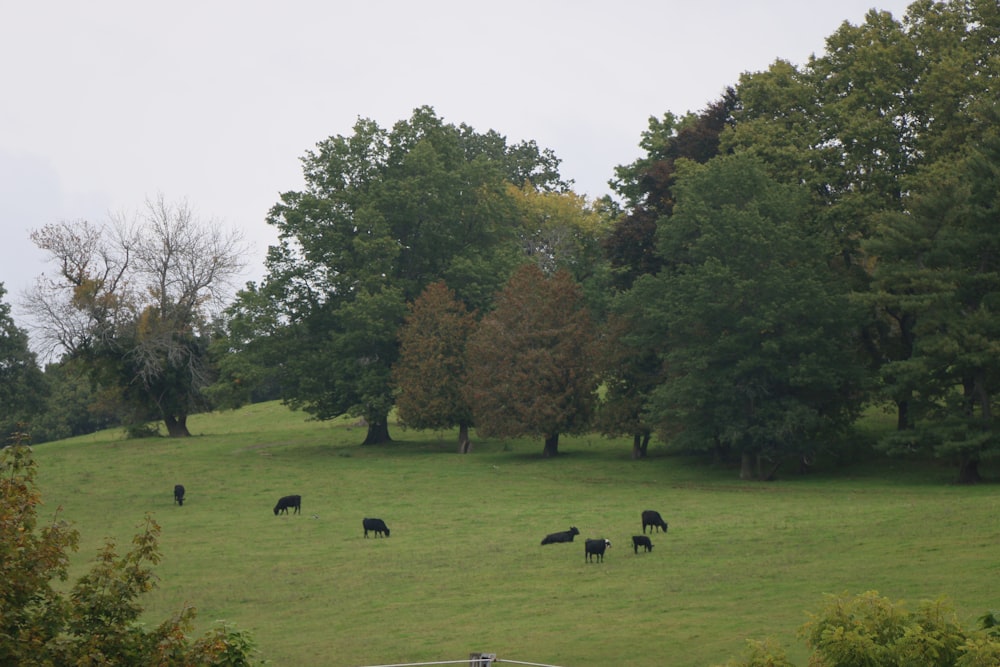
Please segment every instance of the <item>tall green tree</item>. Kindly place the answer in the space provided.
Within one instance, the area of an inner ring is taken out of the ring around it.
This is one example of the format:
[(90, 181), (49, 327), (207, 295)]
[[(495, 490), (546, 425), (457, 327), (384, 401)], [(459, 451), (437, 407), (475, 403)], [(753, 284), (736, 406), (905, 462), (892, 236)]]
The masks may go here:
[[(655, 333), (645, 329), (651, 323), (638, 313), (613, 312), (607, 320), (599, 343), (598, 364), (604, 395), (598, 406), (594, 426), (609, 437), (627, 436), (632, 438), (632, 459), (641, 459), (646, 457), (654, 428), (645, 413), (650, 394), (664, 378), (661, 357), (653, 346), (662, 340), (661, 332)], [(618, 300), (619, 309), (630, 302), (626, 296)]]
[(644, 413), (650, 392), (661, 382), (660, 344), (662, 332), (646, 331), (645, 306), (636, 300), (618, 297), (629, 290), (640, 276), (657, 274), (665, 266), (674, 266), (682, 258), (661, 256), (656, 243), (657, 229), (670, 224), (675, 204), (678, 163), (684, 159), (704, 163), (718, 154), (720, 134), (733, 122), (733, 113), (739, 104), (735, 91), (729, 88), (723, 96), (698, 114), (689, 114), (680, 119), (668, 112), (661, 119), (652, 117), (639, 143), (646, 155), (630, 164), (617, 167), (612, 185), (627, 206), (602, 241), (605, 256), (610, 265), (610, 286), (615, 292), (608, 307), (611, 312), (601, 344), (601, 375), (605, 391), (599, 408), (595, 425), (608, 436), (623, 435), (633, 437), (632, 457), (638, 460), (646, 456), (653, 428)]
[(265, 335), (258, 354), (278, 360), (283, 399), (323, 420), (347, 413), (362, 417), (368, 422), (367, 445), (389, 440), (387, 417), (393, 402), (391, 367), (398, 357), (398, 330), (406, 313), (406, 303), (414, 301), (427, 284), (444, 279), (464, 302), (477, 309), (485, 306), (521, 260), (518, 220), (507, 189), (509, 183), (520, 187), (528, 182), (543, 190), (562, 190), (569, 186), (557, 177), (558, 160), (532, 143), (509, 144), (495, 132), (480, 134), (468, 127), (447, 124), (428, 107), (422, 107), (388, 131), (369, 120), (358, 120), (351, 136), (335, 136), (321, 142), (303, 158), (305, 189), (283, 194), (267, 219), (279, 231), (279, 244), (268, 250), (266, 279), (243, 295), (233, 312), (248, 315)]
[[(920, 0), (911, 4), (901, 19), (887, 12), (871, 10), (860, 25), (845, 23), (827, 39), (825, 52), (812, 57), (803, 68), (779, 60), (766, 71), (744, 75), (737, 89), (741, 107), (734, 112), (735, 123), (721, 137), (723, 150), (750, 150), (762, 157), (773, 175), (781, 181), (807, 185), (815, 211), (809, 218), (814, 232), (834, 239), (832, 265), (869, 309), (863, 342), (871, 367), (907, 359), (912, 352), (916, 314), (904, 308), (906, 299), (882, 290), (882, 300), (870, 292), (871, 271), (878, 258), (865, 251), (865, 242), (873, 236), (879, 219), (905, 210), (909, 179), (926, 166), (961, 153), (980, 130), (974, 111), (977, 100), (994, 100), (998, 69), (996, 44), (1000, 30), (1000, 12), (994, 0)], [(883, 396), (896, 403), (898, 429), (912, 428), (912, 388), (894, 381)]]
[(969, 484), (980, 480), (979, 462), (1000, 456), (1000, 424), (996, 415), (997, 397), (1000, 393), (1000, 197), (1000, 106), (995, 105), (982, 117), (987, 133), (960, 161), (946, 160), (930, 166), (913, 179), (906, 214), (887, 215), (867, 248), (880, 258), (874, 272), (876, 293), (882, 300), (895, 302), (914, 316), (912, 348), (908, 356), (885, 365), (882, 378), (891, 392), (912, 396), (912, 422), (909, 427), (890, 436), (882, 445), (892, 452), (926, 448), (958, 465), (958, 480)]
[(42, 412), (46, 389), (43, 375), (38, 366), (36, 356), (30, 349), (28, 335), (24, 330), (16, 326), (11, 313), (10, 305), (3, 300), (7, 290), (0, 282), (0, 447), (6, 445), (9, 436), (20, 429), (19, 424), (29, 422)]
[(459, 428), (459, 453), (469, 453), (471, 446), (469, 431), (472, 421), (472, 408), (465, 389), (466, 344), (476, 325), (476, 318), (445, 284), (441, 281), (428, 285), (420, 296), (409, 307), (405, 321), (399, 332), (401, 349), (399, 358), (393, 368), (393, 379), (397, 389), (395, 400), (398, 419), (402, 425), (421, 429)]
[(477, 430), (482, 434), (502, 437), (539, 436), (544, 439), (543, 457), (557, 456), (560, 434), (579, 432), (589, 426), (595, 403), (597, 370), (594, 361), (595, 332), (580, 288), (565, 269), (547, 277), (536, 264), (530, 263), (518, 268), (498, 297), (495, 308), (483, 318), (467, 345), (468, 388)]
[(826, 269), (826, 246), (805, 231), (802, 218), (808, 212), (803, 188), (781, 185), (770, 178), (761, 162), (749, 155), (720, 156), (702, 166), (687, 163), (676, 186), (678, 200), (671, 224), (659, 230), (660, 253), (666, 257), (684, 257), (684, 263), (671, 270), (640, 278), (627, 297), (646, 310), (646, 332), (662, 332), (663, 339), (645, 345), (660, 348), (665, 380), (650, 394), (647, 417), (677, 447), (697, 451), (732, 452), (742, 458), (741, 477), (762, 477), (761, 461), (803, 454), (857, 416), (860, 381), (852, 344), (854, 320), (845, 291)]

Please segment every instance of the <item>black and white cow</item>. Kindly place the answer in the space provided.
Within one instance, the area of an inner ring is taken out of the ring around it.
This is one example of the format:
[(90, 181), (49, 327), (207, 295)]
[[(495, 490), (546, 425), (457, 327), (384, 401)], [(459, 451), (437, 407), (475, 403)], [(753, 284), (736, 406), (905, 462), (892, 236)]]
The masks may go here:
[(595, 555), (598, 561), (602, 562), (606, 549), (611, 546), (611, 541), (600, 537), (600, 539), (587, 539), (585, 542), (585, 562), (590, 562)]
[(174, 486), (174, 500), (177, 505), (182, 506), (184, 501), (185, 495), (185, 488), (182, 484), (178, 484)]
[(301, 495), (288, 495), (280, 498), (273, 510), (276, 516), (280, 513), (289, 514), (288, 509), (293, 509), (294, 514), (301, 514)]
[(668, 525), (657, 511), (649, 510), (642, 511), (642, 518), (643, 534), (645, 534), (647, 525), (658, 532), (661, 527), (665, 533), (668, 529)]
[(561, 531), (547, 535), (541, 542), (542, 545), (560, 543), (572, 542), (575, 535), (579, 535), (579, 530), (574, 526), (567, 531)]
[(652, 551), (654, 545), (651, 542), (650, 538), (645, 535), (634, 535), (632, 539), (634, 550), (637, 555), (639, 547), (643, 547), (646, 552)]
[(390, 531), (382, 519), (376, 518), (363, 518), (364, 537), (368, 538), (368, 532), (371, 530), (376, 538), (383, 534), (386, 538), (390, 536)]

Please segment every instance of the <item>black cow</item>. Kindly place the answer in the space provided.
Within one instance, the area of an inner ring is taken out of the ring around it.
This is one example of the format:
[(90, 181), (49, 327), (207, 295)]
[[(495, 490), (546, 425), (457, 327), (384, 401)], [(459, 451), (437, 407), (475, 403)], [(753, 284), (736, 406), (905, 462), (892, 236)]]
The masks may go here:
[(183, 505), (185, 493), (185, 488), (182, 484), (177, 484), (174, 488), (174, 500), (179, 506)]
[(632, 540), (635, 553), (637, 554), (640, 546), (642, 546), (646, 552), (652, 551), (654, 545), (651, 542), (650, 538), (644, 535), (637, 535), (632, 537)]
[(376, 518), (363, 518), (364, 537), (368, 538), (368, 532), (372, 531), (376, 538), (383, 534), (386, 538), (390, 536), (390, 531), (382, 519)]
[(572, 542), (575, 535), (579, 535), (579, 530), (574, 526), (567, 531), (558, 532), (547, 535), (541, 542), (542, 545), (557, 543), (561, 543)]
[(662, 518), (660, 514), (656, 511), (650, 510), (642, 511), (642, 516), (643, 534), (645, 534), (647, 525), (652, 529), (655, 528), (657, 533), (662, 526), (663, 531), (667, 533), (668, 525)]
[(280, 513), (289, 514), (288, 509), (293, 508), (293, 514), (301, 514), (301, 495), (288, 495), (280, 498), (273, 510), (276, 516)]
[(585, 562), (591, 561), (593, 556), (596, 556), (598, 561), (602, 562), (606, 548), (611, 546), (610, 540), (601, 538), (599, 539), (587, 539), (585, 542)]

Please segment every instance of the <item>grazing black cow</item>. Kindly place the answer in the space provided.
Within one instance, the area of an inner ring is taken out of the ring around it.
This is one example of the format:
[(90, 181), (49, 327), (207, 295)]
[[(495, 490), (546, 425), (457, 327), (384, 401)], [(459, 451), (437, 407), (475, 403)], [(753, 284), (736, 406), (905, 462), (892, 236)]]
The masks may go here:
[(656, 528), (657, 533), (662, 526), (663, 531), (667, 533), (668, 525), (662, 518), (659, 512), (651, 510), (642, 511), (642, 516), (643, 534), (645, 534), (647, 525), (652, 529)]
[(640, 546), (642, 546), (646, 552), (652, 551), (654, 545), (651, 542), (650, 538), (644, 535), (637, 535), (632, 537), (632, 540), (635, 553), (637, 554)]
[(364, 537), (368, 538), (368, 532), (371, 530), (376, 538), (383, 534), (386, 538), (390, 536), (390, 531), (382, 519), (376, 518), (363, 518)]
[(567, 531), (558, 532), (547, 535), (541, 542), (542, 545), (558, 543), (572, 542), (575, 535), (579, 535), (579, 530), (574, 526)]
[(602, 562), (606, 548), (611, 546), (610, 540), (601, 538), (599, 539), (587, 539), (585, 542), (585, 562), (590, 562), (595, 555), (598, 561)]
[(274, 508), (274, 513), (276, 516), (280, 513), (289, 514), (288, 510), (292, 508), (294, 514), (301, 514), (301, 495), (288, 495), (280, 498)]
[(177, 484), (174, 488), (174, 500), (179, 506), (183, 505), (185, 494), (185, 488), (182, 484)]

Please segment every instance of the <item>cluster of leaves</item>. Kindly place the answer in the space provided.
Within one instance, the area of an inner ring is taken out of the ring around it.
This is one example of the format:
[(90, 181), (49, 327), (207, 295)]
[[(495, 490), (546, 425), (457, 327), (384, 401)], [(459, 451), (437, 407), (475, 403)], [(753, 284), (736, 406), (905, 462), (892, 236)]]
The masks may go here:
[(29, 348), (27, 333), (16, 326), (11, 316), (10, 307), (4, 300), (6, 292), (4, 285), (0, 282), (0, 438), (4, 439), (16, 430), (18, 425), (41, 412), (46, 396), (44, 377), (38, 366), (35, 355)]
[(192, 642), (188, 636), (197, 613), (190, 605), (149, 631), (138, 621), (142, 612), (139, 597), (152, 589), (156, 582), (152, 567), (160, 561), (158, 546), (159, 526), (148, 514), (125, 554), (119, 554), (110, 540), (99, 553), (96, 564), (64, 594), (54, 583), (67, 580), (70, 553), (77, 550), (79, 533), (59, 517), (42, 526), (37, 513), (41, 498), (34, 482), (38, 467), (22, 437), (0, 452), (0, 664), (21, 666), (100, 665), (113, 664), (163, 666), (216, 665), (233, 667), (252, 664), (256, 650), (249, 636), (222, 623)]
[[(968, 630), (961, 626), (950, 604), (943, 600), (923, 602), (915, 612), (909, 611), (903, 603), (895, 603), (872, 590), (858, 595), (828, 595), (826, 605), (800, 630), (812, 652), (808, 664), (815, 667), (851, 667), (861, 665), (904, 667), (987, 667), (1000, 664), (1000, 635), (997, 631), (994, 614), (989, 613), (980, 618), (980, 629)], [(750, 640), (743, 656), (727, 663), (727, 667), (794, 667), (782, 646), (772, 640)]]
[(596, 335), (580, 288), (565, 269), (548, 277), (536, 263), (522, 264), (499, 295), (494, 308), (479, 322), (443, 283), (432, 283), (414, 303), (400, 331), (401, 355), (393, 370), (397, 388), (396, 403), (402, 424), (422, 428), (460, 427), (459, 451), (469, 452), (468, 427), (474, 423), (481, 434), (503, 437), (538, 436), (544, 439), (543, 457), (558, 455), (558, 435), (587, 429), (595, 402), (596, 374), (593, 361), (596, 351)]

